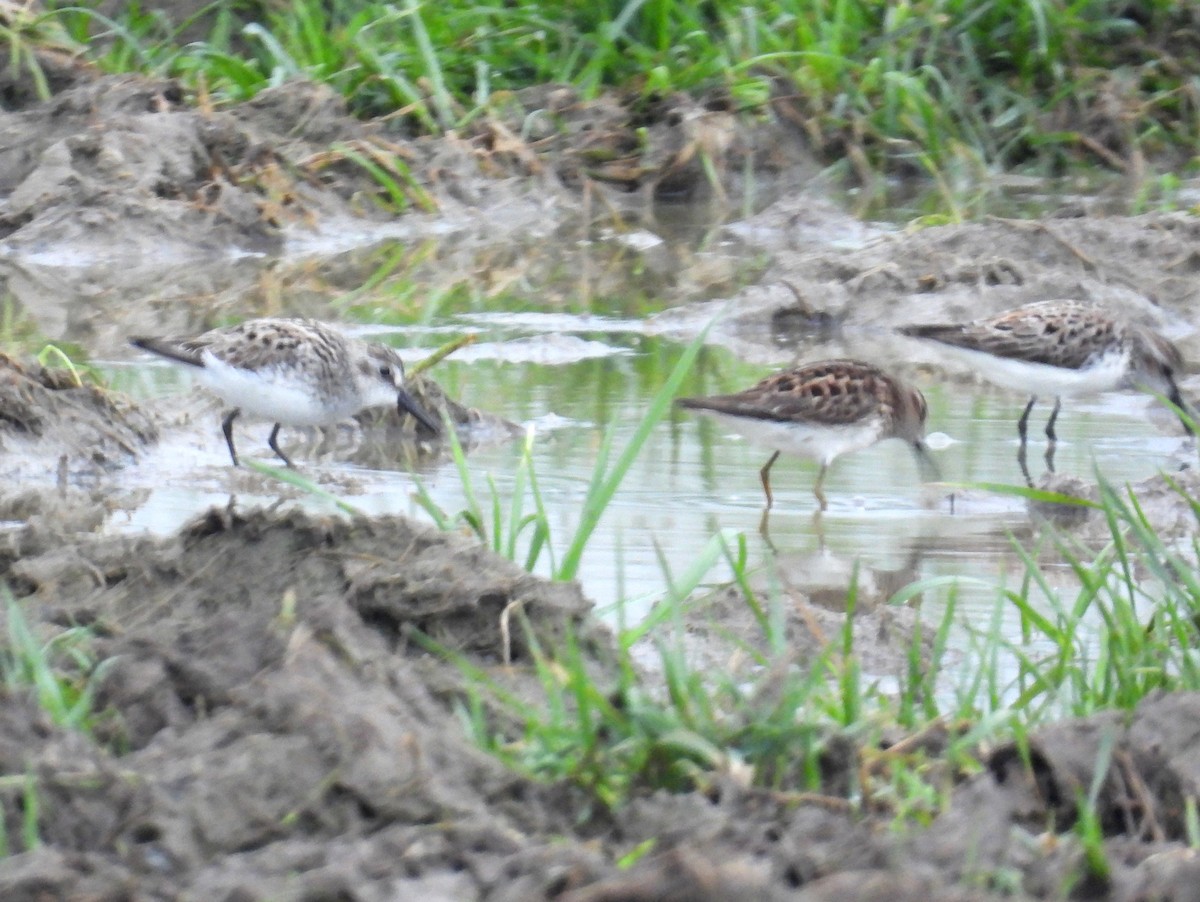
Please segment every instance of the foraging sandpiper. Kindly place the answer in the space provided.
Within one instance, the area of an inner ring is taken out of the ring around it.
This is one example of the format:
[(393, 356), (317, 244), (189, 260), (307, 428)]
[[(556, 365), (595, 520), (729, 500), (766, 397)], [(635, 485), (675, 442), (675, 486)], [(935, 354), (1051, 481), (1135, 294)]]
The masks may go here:
[[(1025, 443), (1028, 419), (1039, 394), (1054, 394), (1055, 404), (1044, 432), (1052, 445), (1056, 441), (1055, 424), (1063, 396), (1079, 396), (1120, 389), (1134, 388), (1164, 395), (1177, 409), (1187, 410), (1174, 378), (1184, 365), (1177, 346), (1147, 327), (1124, 321), (1093, 305), (1071, 300), (1050, 300), (1027, 304), (985, 319), (963, 324), (908, 325), (899, 329), (904, 335), (936, 341), (976, 369), (984, 378), (1000, 386), (1024, 392), (1031, 396), (1017, 425), (1022, 447)], [(1188, 421), (1181, 412), (1180, 418), (1186, 432), (1193, 433)]]
[(783, 451), (820, 462), (820, 470), (813, 491), (822, 511), (828, 506), (822, 486), (829, 466), (839, 455), (862, 449), (889, 438), (901, 438), (911, 445), (927, 475), (937, 475), (924, 440), (927, 406), (923, 395), (873, 366), (853, 360), (843, 359), (811, 363), (777, 373), (744, 391), (728, 395), (677, 399), (676, 405), (710, 415), (757, 444), (774, 449), (774, 453), (759, 471), (769, 510), (773, 503), (768, 472)]
[(130, 338), (132, 345), (193, 369), (199, 384), (234, 408), (223, 418), (222, 427), (233, 464), (239, 465), (232, 432), (233, 421), (242, 413), (274, 422), (267, 444), (289, 468), (293, 463), (276, 443), (281, 425), (316, 426), (333, 424), (370, 407), (395, 405), (436, 434), (440, 426), (415, 402), (405, 389), (403, 364), (394, 349), (347, 336), (331, 326), (311, 319), (264, 318), (206, 332), (194, 338), (177, 340), (142, 337)]

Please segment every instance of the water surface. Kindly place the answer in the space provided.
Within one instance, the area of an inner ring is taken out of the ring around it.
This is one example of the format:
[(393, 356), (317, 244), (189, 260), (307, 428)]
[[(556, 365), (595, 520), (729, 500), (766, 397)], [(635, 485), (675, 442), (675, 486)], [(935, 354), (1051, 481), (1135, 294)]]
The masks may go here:
[[(782, 456), (771, 473), (775, 504), (762, 535), (764, 499), (758, 472), (770, 454), (706, 418), (675, 410), (655, 429), (589, 544), (579, 576), (589, 596), (603, 607), (624, 599), (633, 618), (664, 589), (664, 570), (683, 572), (710, 537), (721, 531), (746, 534), (756, 567), (777, 567), (790, 585), (835, 605), (855, 564), (881, 597), (919, 578), (963, 574), (1015, 585), (1024, 571), (1013, 542), (1030, 542), (1032, 525), (1024, 500), (973, 488), (971, 484), (1021, 484), (1015, 424), (1026, 399), (983, 387), (930, 377), (920, 385), (927, 397), (942, 483), (924, 484), (908, 446), (893, 440), (837, 460), (825, 481), (830, 508), (818, 517), (812, 491), (817, 465)], [(617, 451), (630, 442), (644, 412), (684, 349), (681, 343), (619, 327), (597, 331), (591, 318), (527, 314), (511, 321), (452, 316), (429, 326), (377, 330), (415, 359), (459, 329), (478, 333), (478, 345), (438, 366), (435, 375), (452, 396), (533, 430), (532, 459), (559, 557), (579, 525), (580, 512), (605, 431), (613, 426)], [(1108, 395), (1066, 404), (1060, 417), (1055, 469), (1093, 482), (1097, 470), (1114, 483), (1137, 481), (1173, 464), (1186, 447), (1166, 414), (1152, 411), (1154, 399), (1135, 395)], [(169, 532), (207, 503), (224, 503), (232, 491), (243, 501), (272, 499), (274, 484), (230, 469), (215, 410), (200, 439), (181, 449), (168, 440), (144, 465), (163, 477), (127, 528)], [(428, 517), (412, 497), (418, 481), (445, 512), (456, 513), (468, 504), (456, 464), (444, 457), (409, 471), (349, 465), (335, 457), (304, 462), (304, 473), (335, 486), (348, 475), (347, 500), (364, 511)], [(523, 442), (511, 439), (473, 448), (467, 456), (473, 490), (488, 505), (490, 479), (507, 511)], [(721, 348), (706, 348), (683, 385), (683, 394), (733, 390), (750, 384), (771, 369), (742, 362)], [(187, 390), (186, 377), (172, 368), (148, 361), (137, 366), (140, 391), (167, 396)], [(1028, 461), (1035, 480), (1045, 471), (1040, 430), (1050, 409), (1046, 404), (1033, 413)], [(265, 425), (244, 425), (237, 434), (242, 452), (268, 459)], [(990, 612), (995, 592), (968, 587), (959, 602)]]

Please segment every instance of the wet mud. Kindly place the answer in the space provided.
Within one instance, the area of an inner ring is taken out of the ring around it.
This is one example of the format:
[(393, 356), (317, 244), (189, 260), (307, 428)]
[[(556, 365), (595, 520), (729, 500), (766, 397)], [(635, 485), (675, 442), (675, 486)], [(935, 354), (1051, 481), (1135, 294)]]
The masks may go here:
[[(1015, 746), (984, 754), (988, 769), (951, 787), (949, 808), (928, 827), (903, 836), (877, 829), (871, 812), (852, 812), (843, 795), (868, 771), (885, 767), (889, 748), (861, 748), (849, 737), (829, 736), (824, 797), (747, 788), (729, 776), (707, 793), (650, 795), (613, 814), (578, 819), (588, 802), (565, 787), (541, 784), (512, 773), (471, 744), (453, 710), (465, 690), (459, 670), (427, 651), (418, 634), (460, 654), (520, 692), (531, 692), (528, 640), (561, 645), (570, 630), (602, 675), (612, 640), (575, 584), (546, 582), (492, 556), (473, 542), (395, 518), (353, 519), (230, 509), (211, 510), (170, 539), (104, 537), (31, 523), (7, 534), (0, 555), (5, 580), (36, 630), (79, 624), (91, 626), (90, 659), (99, 663), (93, 738), (55, 725), (25, 692), (0, 698), (0, 767), (10, 779), (0, 789), (8, 838), (20, 837), (26, 780), (37, 786), (40, 846), (10, 855), (0, 868), (2, 898), (717, 899), (984, 898), (981, 887), (1016, 869), (1033, 897), (1055, 898), (1086, 852), (1068, 831), (1105, 746), (1117, 764), (1102, 781), (1100, 808), (1116, 868), (1110, 898), (1181, 898), (1200, 868), (1186, 844), (1185, 799), (1197, 793), (1200, 695), (1166, 695), (1148, 700), (1130, 715), (1114, 713), (1042, 729), (1029, 738), (1029, 763)], [(897, 756), (919, 744), (934, 757), (950, 736), (937, 728), (896, 741)], [(651, 838), (656, 853), (625, 873), (614, 859)], [(518, 607), (530, 632), (502, 630), (503, 615)]]
[(16, 483), (33, 468), (44, 474), (47, 461), (58, 461), (56, 476), (61, 484), (72, 476), (115, 471), (133, 459), (158, 438), (158, 426), (147, 413), (131, 401), (83, 379), (78, 372), (52, 368), (33, 362), (22, 362), (0, 352), (0, 447), (10, 464), (5, 471)]
[[(25, 689), (0, 692), (0, 806), (9, 855), (0, 859), (0, 899), (618, 900), (1058, 898), (1082, 871), (1087, 850), (1073, 831), (1080, 798), (1098, 784), (1109, 880), (1075, 888), (1082, 897), (1125, 899), (1193, 899), (1200, 862), (1188, 844), (1187, 801), (1200, 793), (1200, 695), (1153, 696), (1131, 712), (1057, 724), (1030, 735), (1027, 748), (979, 749), (983, 772), (945, 775), (945, 813), (902, 834), (889, 829), (893, 813), (854, 807), (851, 787), (913, 747), (936, 759), (951, 739), (948, 724), (874, 748), (831, 732), (819, 791), (801, 794), (748, 787), (726, 774), (704, 792), (647, 794), (607, 813), (569, 787), (536, 782), (506, 769), (471, 743), (462, 725), (463, 675), (429, 647), (446, 647), (521, 695), (540, 692), (529, 666), (529, 641), (556, 648), (571, 634), (601, 678), (612, 665), (612, 639), (579, 585), (537, 579), (466, 540), (403, 520), (218, 506), (170, 537), (112, 535), (103, 524), (125, 500), (116, 473), (178, 421), (31, 361), (0, 360), (0, 444), (6, 459), (0, 570), (22, 618), (37, 637), (82, 624), (93, 632), (75, 666), (96, 692), (91, 735), (55, 725)], [(362, 169), (328, 152), (335, 141), (400, 153), (442, 209), (404, 219), (414, 231), (473, 228), (497, 241), (489, 219), (504, 210), (506, 230), (595, 215), (596, 193), (646, 209), (675, 195), (711, 190), (694, 151), (697, 141), (720, 153), (721, 172), (736, 173), (747, 159), (798, 184), (812, 171), (795, 133), (743, 131), (718, 109), (701, 135), (665, 110), (637, 143), (628, 111), (611, 101), (585, 105), (563, 88), (520, 96), (512, 115), (545, 108), (571, 124), (534, 149), (499, 118), (469, 140), (407, 141), (351, 118), (324, 88), (292, 83), (233, 110), (206, 109), (169, 82), (106, 77), (59, 59), (48, 103), (7, 88), (20, 104), (0, 114), (0, 277), (15, 298), (56, 296), (54, 277), (78, 298), (123, 292), (135, 277), (115, 258), (153, 256), (172, 287), (138, 311), (48, 302), (34, 311), (41, 327), (102, 351), (120, 346), (130, 318), (154, 319), (157, 332), (182, 333), (221, 310), (189, 303), (262, 277), (229, 253), (277, 253), (298, 236), (359, 218), (381, 219)], [(686, 337), (728, 309), (710, 336), (751, 359), (777, 360), (781, 350), (826, 357), (849, 332), (883, 362), (918, 380), (933, 367), (925, 349), (896, 337), (893, 326), (923, 317), (972, 317), (1036, 298), (1075, 297), (1115, 305), (1176, 338), (1191, 362), (1200, 355), (1194, 330), (1200, 225), (1182, 213), (1105, 218), (1088, 213), (1033, 222), (998, 220), (901, 232), (869, 226), (796, 190), (730, 232), (774, 262), (760, 281), (731, 299), (683, 305), (651, 320), (650, 329)], [(906, 666), (913, 612), (865, 605), (856, 613), (855, 640), (880, 675)], [(688, 640), (716, 664), (748, 626), (745, 605), (729, 592), (700, 607)], [(845, 616), (796, 590), (787, 626), (798, 663), (825, 650)], [(1196, 522), (1159, 477), (1135, 489), (1157, 524), (1182, 535)], [(37, 254), (68, 250), (91, 263), (84, 278), (35, 270)], [(420, 394), (425, 406), (479, 424), (488, 417), (438, 402), (434, 385)], [(597, 147), (649, 147), (591, 169)], [(172, 270), (170, 260), (210, 253), (223, 266)], [(655, 848), (627, 869), (617, 862), (649, 839)], [(1088, 485), (1053, 483), (1051, 489), (1087, 495)], [(1108, 754), (1115, 764), (1097, 783), (1094, 768)], [(364, 436), (405, 427), (366, 423)], [(38, 841), (25, 843), (23, 828), (33, 818)]]

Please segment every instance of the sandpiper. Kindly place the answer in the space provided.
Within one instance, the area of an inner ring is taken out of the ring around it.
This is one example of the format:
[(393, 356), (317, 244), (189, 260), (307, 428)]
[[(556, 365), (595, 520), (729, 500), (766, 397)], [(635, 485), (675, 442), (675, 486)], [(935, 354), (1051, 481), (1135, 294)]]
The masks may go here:
[[(1139, 389), (1163, 395), (1179, 410), (1186, 410), (1174, 377), (1182, 368), (1182, 355), (1170, 341), (1148, 328), (1120, 319), (1091, 304), (1070, 300), (1049, 300), (1027, 304), (986, 319), (963, 324), (908, 325), (900, 328), (903, 334), (939, 342), (994, 384), (1031, 395), (1017, 426), (1021, 445), (1025, 444), (1028, 419), (1039, 394), (1054, 394), (1055, 404), (1044, 432), (1052, 445), (1056, 442), (1055, 424), (1063, 396), (1077, 396), (1122, 389)], [(1180, 418), (1186, 432), (1193, 433), (1188, 421), (1181, 412)]]
[(274, 422), (267, 444), (289, 468), (294, 464), (276, 443), (281, 425), (306, 426), (331, 425), (370, 407), (395, 405), (436, 434), (439, 425), (415, 402), (405, 389), (403, 365), (395, 349), (344, 335), (334, 327), (311, 319), (264, 318), (206, 332), (191, 339), (130, 338), (132, 345), (193, 369), (199, 384), (234, 408), (223, 419), (222, 428), (234, 466), (239, 465), (231, 426), (241, 413)]
[(901, 438), (910, 444), (927, 475), (936, 476), (936, 469), (923, 442), (928, 407), (921, 393), (868, 364), (846, 358), (807, 364), (771, 375), (747, 390), (729, 395), (677, 399), (676, 405), (710, 415), (752, 441), (775, 451), (759, 472), (769, 511), (773, 503), (768, 472), (783, 451), (820, 462), (820, 470), (813, 491), (822, 511), (828, 506), (822, 486), (829, 467), (837, 457), (890, 438)]

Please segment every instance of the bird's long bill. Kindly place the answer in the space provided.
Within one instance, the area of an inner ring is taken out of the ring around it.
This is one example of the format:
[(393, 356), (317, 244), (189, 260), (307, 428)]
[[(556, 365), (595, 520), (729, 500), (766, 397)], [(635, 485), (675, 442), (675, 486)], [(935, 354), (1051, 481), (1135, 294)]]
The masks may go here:
[(437, 422), (416, 403), (406, 390), (400, 389), (397, 395), (398, 412), (411, 414), (415, 419), (436, 435), (442, 430)]
[(937, 482), (941, 480), (940, 469), (930, 454), (928, 447), (922, 442), (918, 441), (911, 444), (921, 470), (923, 480), (929, 482)]
[(1191, 408), (1186, 405), (1177, 386), (1172, 384), (1170, 393), (1166, 398), (1174, 407), (1186, 432), (1190, 435), (1196, 435), (1193, 425), (1194, 419), (1194, 414)]

